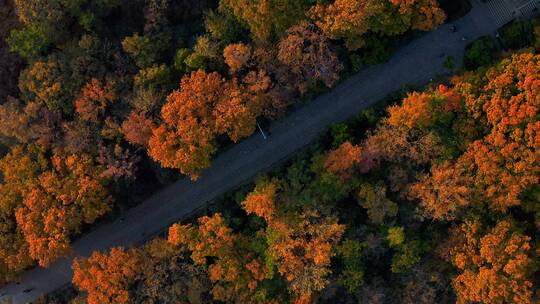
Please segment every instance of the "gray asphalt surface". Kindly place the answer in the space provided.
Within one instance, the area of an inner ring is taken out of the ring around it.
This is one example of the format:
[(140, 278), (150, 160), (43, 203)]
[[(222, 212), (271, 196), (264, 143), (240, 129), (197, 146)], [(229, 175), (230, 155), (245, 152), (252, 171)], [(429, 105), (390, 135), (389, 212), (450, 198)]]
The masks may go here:
[[(320, 97), (272, 125), (270, 129), (271, 134), (266, 141), (257, 133), (221, 154), (213, 161), (211, 168), (205, 171), (196, 183), (184, 178), (157, 193), (143, 203), (127, 212), (125, 219), (101, 226), (82, 237), (73, 244), (75, 256), (87, 256), (96, 250), (104, 250), (116, 246), (129, 246), (149, 239), (218, 196), (251, 179), (257, 174), (271, 168), (314, 140), (327, 126), (345, 120), (383, 98), (389, 93), (399, 89), (406, 85), (424, 85), (431, 79), (449, 72), (442, 66), (447, 56), (454, 56), (456, 63), (461, 62), (465, 45), (479, 36), (494, 34), (499, 22), (491, 13), (486, 5), (477, 0), (473, 0), (473, 9), (468, 15), (450, 24), (446, 24), (414, 41), (396, 52), (388, 63), (372, 66), (351, 77), (330, 92)], [(30, 302), (69, 283), (72, 276), (72, 257), (61, 259), (46, 269), (37, 267), (26, 272), (19, 284), (7, 285), (0, 289), (0, 302), (11, 300), (14, 304)], [(452, 24), (458, 28), (456, 34), (449, 31)]]

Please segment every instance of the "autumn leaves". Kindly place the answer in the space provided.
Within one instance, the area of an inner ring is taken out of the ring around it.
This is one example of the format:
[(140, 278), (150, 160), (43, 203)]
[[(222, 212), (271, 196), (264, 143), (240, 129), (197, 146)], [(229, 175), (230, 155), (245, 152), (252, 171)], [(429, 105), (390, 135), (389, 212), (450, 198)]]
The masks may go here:
[[(471, 116), (486, 123), (485, 136), (472, 141), (460, 157), (448, 163), (432, 167), (432, 178), (425, 179), (415, 188), (420, 196), (424, 198), (422, 202), (437, 218), (452, 219), (465, 207), (478, 200), (478, 196), (485, 197), (490, 207), (505, 213), (510, 207), (521, 205), (520, 194), (538, 183), (540, 168), (538, 162), (538, 123), (537, 119), (538, 103), (538, 93), (537, 89), (540, 67), (538, 57), (532, 54), (521, 54), (502, 61), (496, 69), (492, 69), (483, 77), (479, 79), (472, 75), (462, 78), (457, 78), (454, 90), (464, 98), (467, 109)], [(473, 89), (471, 82), (481, 81), (481, 89)]]
[(78, 233), (82, 225), (91, 223), (110, 210), (112, 199), (103, 182), (108, 179), (101, 176), (105, 168), (87, 155), (72, 155), (56, 149), (50, 160), (35, 146), (24, 147), (20, 146), (13, 149), (0, 163), (5, 181), (0, 185), (1, 197), (3, 234), (0, 255), (2, 259), (2, 267), (7, 268), (5, 274), (8, 279), (18, 271), (36, 261), (40, 266), (46, 266), (56, 259), (69, 253), (72, 235)]
[(215, 138), (222, 134), (227, 134), (231, 140), (236, 141), (253, 133), (257, 116), (261, 114), (263, 106), (263, 95), (268, 88), (269, 79), (264, 73), (247, 75), (245, 80), (250, 82), (239, 83), (235, 80), (229, 81), (224, 80), (217, 72), (209, 73), (199, 70), (182, 79), (180, 91), (174, 92), (167, 97), (167, 102), (162, 109), (163, 124), (153, 130), (153, 134), (149, 141), (149, 155), (159, 161), (164, 167), (180, 169), (181, 172), (195, 178), (200, 170), (209, 166), (211, 157), (216, 151)]
[[(251, 46), (242, 43), (232, 44), (224, 48), (224, 58), (229, 67), (233, 77), (229, 80), (224, 78), (217, 72), (208, 73), (199, 69), (181, 79), (180, 89), (170, 94), (161, 112), (163, 123), (154, 129), (148, 143), (149, 156), (161, 163), (162, 167), (179, 169), (183, 174), (196, 178), (201, 170), (210, 166), (211, 159), (217, 150), (216, 138), (225, 134), (234, 142), (250, 135), (255, 131), (257, 117), (264, 115), (271, 116), (281, 112), (286, 103), (281, 96), (284, 84), (303, 93), (317, 81), (323, 81), (329, 88), (335, 84), (342, 66), (330, 47), (329, 41), (311, 24), (305, 23), (290, 29), (287, 36), (279, 42), (278, 63), (265, 62), (265, 49), (252, 50)], [(280, 78), (277, 84), (271, 80), (276, 77)]]
[[(442, 243), (439, 253), (460, 271), (453, 281), (458, 303), (480, 302), (485, 303), (534, 303), (534, 274), (538, 269), (532, 235), (540, 225), (538, 214), (538, 183), (540, 174), (538, 146), (538, 93), (540, 74), (539, 56), (528, 52), (511, 56), (487, 71), (479, 71), (454, 78), (451, 87), (441, 86), (435, 90), (409, 94), (402, 103), (388, 108), (389, 116), (359, 146), (346, 142), (328, 154), (324, 167), (344, 180), (352, 180), (365, 162), (371, 160), (375, 171), (381, 166), (388, 172), (386, 178), (392, 192), (419, 204), (419, 216), (455, 225), (450, 230), (451, 240)], [(384, 184), (373, 185), (363, 184), (357, 194), (361, 205), (366, 208), (369, 220), (381, 223), (385, 216), (396, 216), (395, 204), (386, 198)], [(365, 158), (365, 151), (371, 151), (371, 158)], [(523, 214), (530, 214), (529, 220)]]
[[(197, 178), (201, 170), (209, 166), (212, 157), (218, 149), (214, 139), (225, 134), (234, 142), (248, 136), (254, 132), (257, 117), (262, 115), (273, 116), (277, 113), (282, 113), (287, 105), (293, 102), (295, 96), (306, 93), (319, 82), (328, 87), (335, 86), (343, 67), (329, 39), (344, 39), (348, 49), (355, 50), (363, 46), (363, 35), (370, 31), (394, 35), (400, 34), (412, 28), (427, 30), (443, 22), (444, 14), (434, 1), (395, 1), (387, 3), (378, 1), (337, 1), (329, 5), (318, 4), (309, 9), (307, 1), (220, 1), (220, 10), (231, 11), (238, 18), (247, 23), (254, 39), (254, 44), (233, 43), (224, 47), (223, 56), (232, 77), (226, 80), (217, 72), (195, 71), (183, 77), (179, 90), (169, 95), (161, 113), (163, 122), (155, 128), (149, 142), (149, 155), (164, 167), (178, 169), (184, 174)], [(144, 131), (150, 127), (150, 122), (133, 113), (127, 123), (145, 122)], [(281, 36), (276, 51), (267, 43), (277, 36)], [(313, 19), (315, 24), (304, 21), (293, 25), (306, 17), (301, 15), (306, 9), (309, 17)]]
[(365, 0), (360, 1), (352, 0), (338, 0), (330, 4), (317, 4), (308, 11), (308, 16), (313, 19), (316, 25), (322, 29), (326, 36), (332, 39), (343, 39), (347, 48), (351, 50), (357, 50), (367, 45), (364, 37), (369, 31), (383, 33), (387, 35), (397, 35), (405, 32), (410, 29), (428, 30), (444, 22), (446, 16), (434, 0), (395, 0), (387, 1)]
[[(89, 300), (114, 291), (119, 296), (130, 290), (128, 302), (140, 299), (140, 291), (174, 284), (165, 278), (142, 282), (150, 273), (139, 259), (136, 274), (119, 275), (132, 259), (150, 255), (150, 247), (158, 246), (164, 254), (147, 259), (155, 265), (176, 256), (176, 262), (165, 265), (192, 265), (189, 271), (197, 284), (204, 285), (209, 294), (209, 301), (273, 303), (312, 303), (328, 285), (340, 284), (359, 299), (374, 299), (372, 281), (387, 276), (388, 294), (405, 303), (434, 303), (439, 299), (456, 297), (457, 303), (535, 303), (535, 275), (538, 270), (535, 233), (540, 226), (538, 204), (538, 147), (535, 133), (538, 117), (538, 55), (523, 52), (504, 60), (491, 69), (468, 73), (452, 80), (451, 85), (429, 88), (420, 93), (410, 93), (399, 103), (387, 108), (388, 115), (363, 137), (341, 136), (337, 127), (333, 135), (334, 142), (329, 150), (318, 147), (307, 157), (300, 158), (275, 176), (260, 178), (247, 194), (244, 189), (232, 196), (239, 208), (232, 201), (219, 211), (202, 216), (188, 224), (175, 224), (169, 228), (168, 240), (159, 239), (141, 249), (115, 250), (106, 255), (98, 254), (76, 262), (74, 283), (82, 290), (89, 292)], [(124, 253), (130, 255), (110, 267), (114, 272), (109, 275), (102, 274), (100, 259), (114, 260)], [(216, 77), (213, 82), (223, 85), (223, 79)], [(179, 278), (182, 288), (188, 286)]]
[[(124, 250), (117, 247), (107, 254), (95, 253), (89, 258), (77, 260), (74, 264), (74, 275), (73, 282), (82, 290), (88, 292), (88, 302), (92, 304), (103, 303), (130, 303), (139, 297), (138, 291), (133, 292), (135, 283), (145, 271), (145, 265), (141, 261), (142, 254), (150, 254), (151, 247), (160, 246), (164, 258), (187, 253), (196, 267), (207, 269), (208, 277), (212, 285), (210, 291), (215, 301), (232, 302), (261, 302), (274, 303), (286, 301), (288, 295), (268, 295), (265, 288), (258, 288), (260, 284), (267, 285), (271, 282), (285, 278), (290, 292), (297, 301), (310, 301), (312, 293), (319, 291), (328, 284), (331, 258), (335, 253), (333, 249), (338, 243), (346, 227), (337, 223), (337, 218), (324, 216), (312, 210), (303, 212), (286, 207), (286, 197), (280, 190), (279, 179), (259, 183), (253, 192), (246, 197), (242, 204), (247, 214), (252, 214), (264, 220), (265, 226), (252, 235), (236, 232), (229, 227), (221, 214), (200, 217), (195, 225), (187, 224), (175, 224), (170, 227), (167, 240), (156, 240), (141, 249)], [(175, 282), (164, 282), (154, 281), (150, 284), (175, 284)], [(155, 256), (149, 258), (153, 260), (159, 259)]]

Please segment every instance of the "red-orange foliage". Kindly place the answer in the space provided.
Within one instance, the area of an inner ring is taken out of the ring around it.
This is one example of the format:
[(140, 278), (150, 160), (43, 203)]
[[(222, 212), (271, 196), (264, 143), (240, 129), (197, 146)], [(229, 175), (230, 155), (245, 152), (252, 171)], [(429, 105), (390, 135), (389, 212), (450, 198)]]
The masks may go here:
[(296, 79), (298, 80), (296, 85), (300, 92), (306, 92), (308, 86), (316, 81), (323, 81), (327, 87), (333, 87), (336, 82), (339, 78), (339, 73), (343, 68), (338, 58), (332, 49), (328, 40), (316, 26), (308, 22), (302, 22), (301, 24), (294, 26), (287, 30), (287, 36), (281, 39), (279, 46), (278, 59), (290, 69), (289, 71), (297, 75)]
[(433, 217), (451, 217), (459, 206), (472, 203), (468, 196), (477, 194), (482, 196), (492, 209), (505, 212), (509, 207), (521, 204), (519, 195), (527, 188), (538, 183), (540, 174), (540, 138), (538, 134), (540, 129), (539, 113), (540, 99), (540, 56), (524, 53), (503, 61), (495, 68), (490, 69), (485, 75), (478, 75), (481, 79), (470, 77), (459, 78), (455, 80), (454, 94), (460, 94), (464, 98), (467, 111), (479, 122), (487, 122), (488, 135), (468, 145), (467, 151), (449, 168), (432, 170), (434, 176), (429, 180), (425, 180), (417, 187), (427, 209), (434, 212)]
[(226, 133), (232, 141), (236, 142), (242, 138), (249, 136), (255, 131), (256, 123), (256, 119), (262, 112), (263, 103), (265, 102), (263, 94), (270, 87), (270, 79), (262, 70), (258, 73), (254, 72), (249, 72), (244, 80), (245, 84), (238, 84), (235, 79), (227, 83), (224, 89), (223, 96), (217, 103), (214, 110), (215, 120), (217, 132), (222, 133)]
[(389, 115), (388, 122), (391, 125), (396, 127), (401, 126), (405, 126), (409, 129), (414, 127), (423, 128), (427, 127), (431, 124), (433, 112), (431, 108), (431, 105), (433, 98), (432, 94), (424, 92), (420, 93), (414, 92), (408, 95), (403, 101), (402, 105), (395, 105), (388, 108)]
[(337, 224), (337, 219), (317, 214), (318, 213), (309, 212), (300, 216), (299, 221), (293, 226), (281, 219), (274, 219), (268, 223), (268, 234), (272, 236), (269, 243), (268, 253), (277, 263), (277, 269), (287, 280), (292, 293), (301, 298), (311, 295), (314, 291), (320, 291), (328, 284), (327, 277), (331, 272), (330, 267), (330, 258), (335, 255), (334, 249), (337, 245), (345, 229), (344, 225)]
[(411, 187), (411, 193), (415, 197), (421, 199), (421, 204), (426, 215), (438, 219), (454, 219), (458, 211), (474, 202), (471, 186), (472, 180), (467, 174), (466, 169), (454, 164), (445, 164), (438, 166), (433, 166), (431, 170), (431, 175), (423, 178)]
[(103, 183), (104, 179), (99, 175), (104, 169), (86, 154), (70, 155), (58, 150), (54, 151), (50, 160), (36, 146), (16, 146), (0, 162), (3, 178), (0, 188), (0, 211), (2, 237), (0, 237), (0, 256), (6, 256), (0, 263), (9, 270), (16, 271), (28, 266), (32, 260), (45, 267), (57, 258), (68, 253), (70, 249), (71, 237), (79, 232), (81, 225), (91, 223), (110, 209), (111, 198)]
[(438, 92), (443, 95), (446, 99), (445, 108), (443, 109), (447, 112), (458, 112), (460, 111), (462, 107), (461, 102), (461, 96), (446, 86), (441, 84), (438, 88)]
[[(262, 261), (257, 258), (247, 247), (248, 240), (241, 235), (234, 234), (232, 230), (228, 227), (220, 214), (215, 214), (211, 217), (205, 216), (198, 219), (198, 227), (176, 224), (169, 229), (168, 241), (175, 246), (184, 245), (190, 250), (193, 261), (197, 264), (208, 266), (209, 279), (215, 284), (211, 291), (214, 299), (221, 301), (230, 301), (234, 299), (241, 299), (248, 301), (253, 298), (253, 292), (260, 281), (266, 278), (267, 271)], [(214, 263), (208, 264), (208, 257), (213, 257)]]
[(25, 105), (21, 102), (13, 98), (8, 97), (6, 102), (0, 105), (0, 135), (14, 139), (21, 143), (35, 143), (44, 148), (48, 148), (57, 140), (58, 135), (55, 129), (55, 125), (60, 121), (60, 117), (59, 113), (50, 110), (46, 107), (36, 102), (27, 102)]
[(443, 23), (446, 17), (443, 10), (439, 8), (438, 4), (436, 0), (390, 0), (392, 4), (398, 7), (400, 13), (410, 24), (411, 28), (426, 31), (431, 29)]
[(353, 145), (350, 141), (345, 142), (338, 148), (329, 152), (326, 158), (324, 166), (329, 172), (338, 176), (345, 180), (351, 178), (358, 167), (362, 161), (362, 150), (361, 146)]
[[(29, 128), (31, 117), (24, 109), (23, 104), (16, 99), (11, 97), (8, 97), (5, 102), (0, 105), (0, 134), (3, 136), (16, 139), (21, 142), (26, 142), (32, 139), (33, 132), (30, 131)], [(36, 105), (33, 102), (31, 106)]]
[(97, 121), (99, 116), (104, 112), (108, 104), (112, 103), (116, 98), (114, 90), (114, 83), (109, 82), (103, 86), (100, 81), (96, 79), (93, 79), (83, 87), (81, 94), (75, 101), (75, 109), (82, 119), (90, 121)]
[(242, 205), (247, 214), (254, 214), (268, 222), (271, 221), (275, 212), (275, 202), (276, 194), (279, 189), (279, 184), (277, 180), (267, 183), (258, 184), (255, 188), (245, 199), (242, 203)]
[(263, 218), (267, 224), (266, 235), (268, 246), (267, 254), (277, 262), (277, 269), (286, 279), (293, 294), (298, 298), (309, 297), (313, 292), (318, 291), (325, 287), (327, 283), (326, 277), (330, 272), (330, 258), (335, 254), (333, 249), (339, 241), (344, 231), (344, 226), (337, 223), (335, 217), (321, 216), (315, 212), (307, 212), (301, 215), (294, 215), (294, 223), (288, 222), (289, 217), (275, 207), (276, 203), (278, 187), (278, 181), (274, 180), (258, 184), (253, 192), (247, 196), (242, 205), (248, 214), (253, 213)]
[(252, 50), (250, 46), (243, 43), (236, 43), (234, 44), (230, 44), (224, 48), (223, 52), (224, 60), (225, 58), (225, 63), (229, 66), (231, 73), (235, 73), (239, 71), (246, 66), (251, 58)]
[(410, 129), (405, 126), (395, 127), (384, 121), (366, 140), (364, 148), (379, 159), (405, 166), (426, 164), (432, 161), (441, 152), (441, 143), (439, 138), (434, 132), (426, 132), (422, 130)]
[(511, 303), (530, 304), (534, 303), (533, 296), (533, 275), (536, 268), (533, 253), (530, 242), (531, 238), (518, 232), (513, 229), (511, 222), (504, 219), (484, 235), (478, 222), (468, 221), (452, 231), (451, 243), (456, 244), (450, 248), (448, 253), (452, 262), (461, 272), (458, 276), (453, 279), (453, 285), (458, 298), (458, 303)]
[(139, 252), (135, 250), (125, 250), (122, 248), (114, 248), (107, 254), (103, 254), (95, 251), (88, 259), (75, 259), (73, 266), (74, 273), (73, 278), (73, 282), (79, 289), (88, 293), (88, 304), (115, 304), (130, 303), (129, 292), (130, 285), (135, 279), (139, 271)]
[(442, 23), (445, 18), (444, 12), (438, 7), (437, 1), (431, 0), (391, 0), (391, 5), (379, 0), (337, 0), (327, 5), (319, 3), (310, 10), (308, 14), (323, 31), (329, 37), (333, 39), (345, 39), (345, 43), (348, 49), (353, 50), (359, 49), (365, 45), (363, 36), (370, 31), (379, 32), (389, 35), (393, 35), (400, 34), (410, 29), (428, 30)]
[(215, 137), (224, 133), (228, 134), (232, 141), (236, 141), (251, 134), (255, 129), (256, 117), (260, 115), (265, 99), (264, 94), (270, 85), (270, 78), (262, 71), (248, 73), (241, 84), (235, 79), (227, 82), (216, 72), (208, 74), (202, 70), (198, 70), (183, 78), (180, 90), (172, 92), (167, 98), (167, 102), (162, 109), (163, 123), (153, 130), (153, 134), (149, 141), (149, 155), (167, 168), (177, 168), (184, 174), (190, 175), (193, 179), (197, 178), (200, 171), (210, 165), (211, 156), (216, 152)]
[(498, 68), (490, 70), (486, 75), (487, 83), (482, 92), (476, 99), (468, 99), (471, 109), (479, 108), (476, 103), (481, 104), (491, 131), (484, 139), (473, 143), (461, 160), (477, 170), (475, 177), (476, 184), (484, 187), (486, 195), (495, 209), (504, 210), (508, 207), (520, 203), (518, 195), (530, 185), (538, 184), (540, 173), (540, 123), (539, 119), (540, 97), (540, 56), (531, 54), (520, 54), (502, 62)]
[(122, 132), (126, 138), (130, 143), (138, 145), (147, 146), (149, 140), (152, 135), (152, 129), (154, 128), (154, 124), (152, 120), (143, 113), (133, 111), (123, 123), (121, 128)]
[(211, 157), (216, 151), (214, 140), (216, 135), (215, 124), (215, 119), (212, 114), (214, 104), (223, 96), (224, 80), (216, 71), (208, 74), (201, 70), (197, 70), (181, 79), (180, 90), (172, 92), (167, 98), (167, 102), (162, 109), (163, 123), (153, 130), (153, 134), (149, 141), (149, 155), (154, 159), (160, 162), (164, 168), (178, 168), (184, 174), (197, 178), (200, 170), (209, 166)]
[(33, 261), (29, 254), (28, 244), (17, 225), (13, 215), (20, 202), (23, 190), (27, 184), (32, 183), (40, 168), (38, 164), (20, 147), (14, 147), (10, 153), (0, 160), (0, 169), (2, 172), (2, 183), (0, 183), (0, 283), (14, 278), (19, 272), (32, 265)]
[(68, 253), (70, 249), (70, 238), (73, 234), (78, 233), (82, 223), (91, 223), (104, 214), (110, 209), (111, 198), (102, 184), (97, 167), (90, 157), (86, 155), (69, 155), (55, 154), (52, 159), (52, 168), (42, 173), (28, 190), (24, 190), (22, 205), (16, 211), (17, 224), (20, 228), (29, 247), (29, 252), (32, 258), (38, 261), (39, 265), (46, 266), (57, 258)]
[(363, 47), (365, 43), (362, 37), (370, 28), (369, 19), (378, 13), (382, 8), (380, 4), (375, 4), (374, 1), (344, 0), (337, 0), (329, 5), (319, 4), (315, 5), (308, 13), (308, 16), (313, 19), (318, 27), (329, 37), (333, 39), (345, 39), (345, 43), (348, 49), (355, 50)]

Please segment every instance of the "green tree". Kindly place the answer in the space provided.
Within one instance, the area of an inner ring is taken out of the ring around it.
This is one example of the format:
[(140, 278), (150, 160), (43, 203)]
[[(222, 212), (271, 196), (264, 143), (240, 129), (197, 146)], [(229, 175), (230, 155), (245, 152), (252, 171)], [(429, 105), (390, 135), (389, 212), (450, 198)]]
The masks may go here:
[(449, 70), (453, 70), (455, 67), (455, 58), (452, 56), (447, 56), (447, 58), (445, 60), (444, 64), (443, 64), (445, 68)]
[(410, 267), (419, 262), (423, 253), (427, 251), (426, 245), (422, 242), (418, 240), (411, 240), (403, 243), (397, 247), (397, 251), (393, 254), (391, 265), (391, 271), (394, 273), (401, 273), (407, 271)]
[(107, 15), (110, 11), (112, 9), (120, 5), (121, 1), (119, 0), (59, 0), (65, 8), (68, 13), (78, 19), (79, 24), (89, 31), (96, 27), (97, 25), (101, 25), (99, 19)]
[(428, 245), (421, 240), (407, 240), (404, 229), (403, 227), (390, 227), (388, 230), (386, 239), (391, 247), (395, 249), (391, 264), (391, 271), (394, 273), (400, 273), (405, 272), (413, 265), (419, 262), (421, 258), (421, 255), (428, 251), (429, 249)]
[(222, 46), (219, 40), (214, 39), (208, 35), (203, 35), (198, 37), (197, 37), (195, 45), (193, 48), (193, 52), (184, 60), (185, 64), (189, 67), (191, 71), (199, 69), (210, 70), (218, 70), (224, 65), (223, 61), (222, 50)]
[(339, 283), (344, 286), (352, 293), (359, 289), (364, 284), (364, 264), (362, 260), (362, 247), (361, 243), (355, 240), (345, 240), (338, 246), (337, 251), (338, 255), (341, 259), (343, 268), (339, 276)]
[(370, 184), (366, 183), (362, 184), (358, 193), (358, 200), (361, 206), (366, 209), (370, 222), (377, 224), (381, 224), (386, 217), (392, 217), (396, 216), (398, 209), (397, 204), (393, 202), (386, 197), (386, 188), (384, 184), (380, 183), (374, 186)]
[(153, 36), (146, 35), (140, 36), (137, 32), (134, 35), (125, 37), (122, 43), (122, 48), (134, 61), (139, 68), (146, 68), (158, 63), (164, 50), (168, 49), (170, 42), (170, 37), (166, 34), (153, 35)]
[(192, 51), (188, 48), (181, 48), (176, 51), (173, 64), (175, 70), (181, 73), (185, 73), (189, 72), (189, 68), (191, 68), (191, 66), (186, 62), (187, 58), (191, 55)]
[(218, 11), (213, 10), (208, 12), (205, 16), (204, 20), (205, 26), (206, 31), (211, 35), (211, 37), (220, 41), (225, 45), (227, 45), (238, 41), (245, 37), (247, 31), (239, 21), (235, 17), (230, 14), (223, 13)]
[(9, 36), (6, 40), (10, 48), (10, 51), (15, 53), (28, 62), (32, 62), (42, 55), (46, 52), (51, 43), (48, 38), (43, 28), (35, 25), (30, 25), (16, 30), (12, 30)]
[(220, 10), (225, 13), (232, 13), (237, 19), (246, 24), (250, 30), (253, 37), (260, 40), (266, 40), (277, 37), (291, 26), (306, 18), (305, 13), (312, 3), (308, 0), (220, 0)]
[(501, 38), (503, 43), (506, 48), (514, 49), (518, 49), (530, 46), (534, 43), (534, 24), (529, 20), (515, 20), (509, 24), (504, 27), (501, 31)]
[(34, 101), (46, 105), (49, 110), (60, 110), (66, 113), (71, 113), (74, 108), (72, 100), (74, 92), (68, 87), (73, 84), (67, 81), (69, 70), (65, 63), (62, 59), (55, 56), (51, 56), (42, 61), (37, 61), (23, 71), (20, 76), (19, 81), (19, 87), (23, 98), (27, 101)]
[(160, 93), (164, 93), (170, 90), (176, 85), (173, 79), (171, 70), (164, 64), (160, 65), (154, 65), (150, 67), (146, 68), (140, 70), (138, 74), (134, 76), (134, 86), (137, 91), (151, 91)]
[(464, 64), (467, 69), (472, 70), (478, 68), (482, 66), (487, 66), (493, 63), (494, 59), (494, 54), (496, 50), (495, 43), (491, 37), (482, 37), (468, 45), (465, 54), (464, 60)]
[(386, 238), (388, 242), (391, 247), (397, 247), (401, 245), (405, 241), (405, 237), (404, 228), (402, 227), (391, 227), (388, 229), (388, 233)]

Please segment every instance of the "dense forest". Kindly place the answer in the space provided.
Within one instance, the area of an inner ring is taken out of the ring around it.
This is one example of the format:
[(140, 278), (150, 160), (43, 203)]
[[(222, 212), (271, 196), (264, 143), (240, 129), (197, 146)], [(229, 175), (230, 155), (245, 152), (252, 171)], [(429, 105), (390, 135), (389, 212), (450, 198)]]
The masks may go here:
[[(487, 36), (470, 43), (465, 52), (463, 73), (420, 90), (396, 93), (347, 122), (332, 126), (321, 138), (282, 166), (221, 198), (201, 214), (171, 226), (166, 235), (134, 248), (116, 248), (74, 260), (73, 290), (43, 300), (50, 303), (400, 303), (539, 303), (540, 253), (540, 94), (540, 20), (516, 21), (502, 28), (499, 41)], [(37, 265), (44, 267), (71, 253), (71, 243), (82, 233), (136, 205), (163, 186), (185, 175), (195, 181), (218, 153), (255, 132), (258, 123), (266, 125), (337, 85), (341, 80), (371, 64), (384, 62), (398, 46), (456, 16), (460, 1), (407, 0), (0, 0), (0, 285), (17, 280), (22, 272)], [(445, 65), (453, 72), (455, 58), (447, 58)]]
[(425, 91), (407, 93), (402, 99), (390, 98), (388, 106), (380, 105), (362, 113), (352, 121), (334, 126), (316, 143), (282, 168), (258, 178), (256, 182), (222, 198), (221, 202), (196, 219), (171, 226), (166, 238), (157, 238), (141, 248), (117, 248), (75, 261), (73, 282), (82, 291), (86, 292), (88, 303), (285, 303), (538, 303), (540, 208), (539, 118), (540, 56), (529, 49), (514, 54), (493, 65), (454, 77), (448, 85), (429, 86)]
[(396, 1), (384, 0), (319, 2), (307, 0), (232, 0), (210, 1), (162, 0), (2, 0), (1, 4), (0, 59), (1, 74), (0, 97), (1, 182), (0, 189), (0, 283), (12, 281), (24, 270), (35, 265), (46, 266), (58, 258), (69, 254), (73, 239), (97, 221), (126, 209), (148, 196), (161, 185), (175, 180), (181, 173), (196, 179), (202, 169), (210, 166), (212, 157), (221, 149), (252, 134), (258, 121), (268, 121), (284, 114), (286, 110), (335, 85), (341, 77), (366, 65), (384, 60), (400, 39), (412, 32), (428, 30), (442, 23), (446, 16), (435, 0)]

